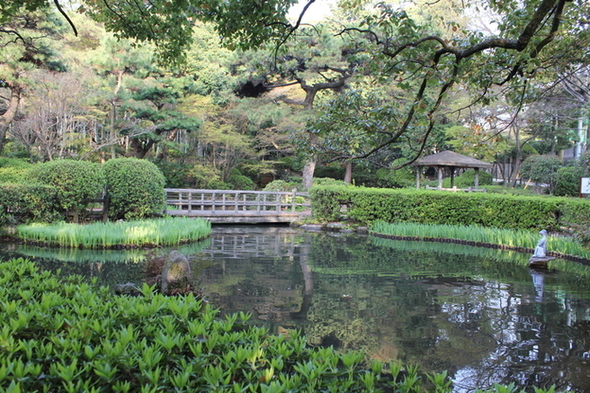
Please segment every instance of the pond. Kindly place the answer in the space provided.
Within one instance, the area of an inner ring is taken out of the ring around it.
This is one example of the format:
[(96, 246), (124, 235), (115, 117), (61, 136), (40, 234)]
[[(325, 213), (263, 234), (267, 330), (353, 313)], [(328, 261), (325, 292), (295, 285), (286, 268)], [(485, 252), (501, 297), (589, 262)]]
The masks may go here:
[[(452, 244), (387, 240), (355, 234), (318, 233), (287, 227), (255, 226), (214, 226), (214, 234), (207, 241), (177, 248), (188, 257), (199, 274), (201, 287), (206, 298), (225, 313), (244, 311), (252, 313), (256, 322), (267, 325), (274, 333), (289, 334), (290, 329), (302, 329), (311, 345), (363, 350), (371, 357), (385, 361), (396, 359), (405, 364), (417, 365), (425, 371), (449, 370), (457, 393), (514, 382), (518, 387), (556, 385), (557, 389), (590, 392), (590, 268), (569, 262), (557, 263), (557, 268), (544, 271), (531, 270), (525, 265), (530, 255)], [(37, 261), (42, 268), (95, 277), (102, 284), (141, 282), (145, 273), (145, 250), (80, 252), (5, 245), (3, 249), (4, 258), (23, 255)]]

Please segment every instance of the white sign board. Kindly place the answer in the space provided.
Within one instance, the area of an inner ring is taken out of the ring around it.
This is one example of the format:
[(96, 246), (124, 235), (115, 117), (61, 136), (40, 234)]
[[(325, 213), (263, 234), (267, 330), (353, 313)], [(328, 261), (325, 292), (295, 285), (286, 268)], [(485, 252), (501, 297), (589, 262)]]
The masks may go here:
[(581, 188), (580, 193), (583, 194), (590, 194), (590, 178), (588, 177), (585, 177), (581, 178)]

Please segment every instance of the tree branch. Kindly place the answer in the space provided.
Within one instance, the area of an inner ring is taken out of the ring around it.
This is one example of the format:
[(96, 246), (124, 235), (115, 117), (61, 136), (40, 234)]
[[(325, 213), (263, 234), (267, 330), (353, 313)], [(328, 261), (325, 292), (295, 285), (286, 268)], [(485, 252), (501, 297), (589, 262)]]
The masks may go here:
[(78, 33), (76, 28), (74, 24), (67, 14), (65, 12), (61, 6), (59, 2), (59, 0), (54, 0), (54, 3), (56, 7), (69, 24), (71, 27), (73, 31), (75, 36), (78, 36)]

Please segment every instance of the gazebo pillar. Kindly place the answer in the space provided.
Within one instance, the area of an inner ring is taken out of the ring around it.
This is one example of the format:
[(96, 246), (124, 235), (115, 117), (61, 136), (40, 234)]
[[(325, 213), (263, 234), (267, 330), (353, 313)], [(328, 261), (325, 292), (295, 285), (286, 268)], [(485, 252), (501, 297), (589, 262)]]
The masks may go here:
[(439, 190), (442, 189), (443, 185), (443, 168), (439, 166), (438, 168), (437, 166), (438, 180), (438, 188)]
[(451, 175), (451, 188), (454, 188), (455, 184), (455, 169), (454, 167), (450, 167)]
[(477, 189), (479, 188), (479, 168), (475, 167), (477, 168), (474, 168), (475, 172), (474, 183), (474, 188)]
[(422, 167), (420, 166), (416, 166), (417, 170), (416, 171), (416, 189), (419, 189), (420, 187), (420, 183)]

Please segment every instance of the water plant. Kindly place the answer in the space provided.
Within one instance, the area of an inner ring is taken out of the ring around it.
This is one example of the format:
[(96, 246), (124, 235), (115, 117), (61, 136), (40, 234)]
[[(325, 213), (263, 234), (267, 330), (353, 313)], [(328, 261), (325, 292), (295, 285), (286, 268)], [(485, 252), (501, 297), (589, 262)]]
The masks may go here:
[[(540, 236), (536, 231), (475, 226), (448, 225), (442, 224), (422, 224), (406, 222), (389, 223), (378, 219), (372, 225), (369, 230), (375, 234), (400, 238), (409, 238), (418, 240), (449, 239), (478, 243), (482, 245), (489, 244), (499, 245), (514, 249), (530, 249), (536, 244)], [(550, 236), (548, 240), (549, 244), (548, 249), (557, 251), (562, 254), (576, 256), (590, 260), (590, 251), (570, 238), (562, 236)]]
[[(142, 287), (142, 297), (115, 296), (108, 287), (99, 287), (75, 275), (60, 281), (48, 271), (42, 272), (29, 260), (17, 259), (0, 263), (0, 302), (3, 311), (0, 316), (0, 392), (159, 392), (367, 392), (450, 392), (452, 387), (446, 374), (424, 375), (415, 367), (404, 367), (393, 361), (389, 367), (381, 362), (369, 361), (359, 352), (340, 353), (331, 348), (309, 347), (298, 331), (290, 331), (289, 336), (269, 334), (267, 328), (248, 325), (249, 314), (242, 313), (221, 317), (216, 309), (192, 295), (168, 297), (156, 293), (147, 284)], [(507, 391), (498, 385), (492, 391)]]
[(120, 246), (136, 247), (143, 246), (158, 246), (179, 244), (202, 239), (210, 235), (211, 231), (211, 223), (203, 219), (194, 219), (183, 217), (168, 217), (159, 219), (131, 221), (99, 222), (85, 225), (81, 225), (68, 223), (44, 224), (37, 223), (17, 226), (16, 235), (26, 242), (32, 242), (65, 247), (98, 249)]

